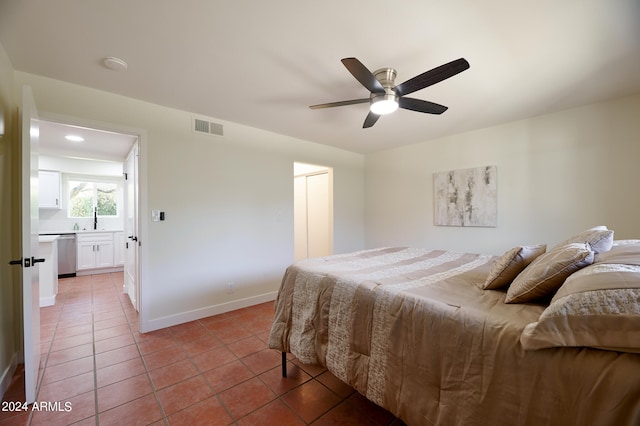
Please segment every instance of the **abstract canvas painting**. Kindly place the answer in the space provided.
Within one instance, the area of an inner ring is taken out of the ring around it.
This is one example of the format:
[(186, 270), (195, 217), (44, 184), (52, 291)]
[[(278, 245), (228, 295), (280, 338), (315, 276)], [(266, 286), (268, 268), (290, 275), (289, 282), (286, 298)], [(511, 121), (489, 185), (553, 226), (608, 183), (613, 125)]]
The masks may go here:
[(434, 219), (435, 225), (442, 226), (487, 227), (497, 227), (497, 173), (496, 166), (485, 166), (474, 168), (464, 169), (433, 173), (434, 185), (434, 202), (435, 206)]

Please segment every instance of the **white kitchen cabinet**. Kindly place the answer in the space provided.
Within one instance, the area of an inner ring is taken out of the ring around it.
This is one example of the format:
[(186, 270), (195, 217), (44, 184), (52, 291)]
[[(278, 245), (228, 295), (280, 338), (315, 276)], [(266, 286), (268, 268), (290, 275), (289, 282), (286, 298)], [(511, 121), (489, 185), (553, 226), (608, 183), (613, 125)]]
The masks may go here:
[(77, 264), (76, 269), (79, 270), (114, 267), (114, 239), (112, 231), (102, 233), (89, 233), (77, 235)]
[(56, 171), (39, 170), (39, 208), (54, 209), (61, 209), (61, 183), (60, 172)]

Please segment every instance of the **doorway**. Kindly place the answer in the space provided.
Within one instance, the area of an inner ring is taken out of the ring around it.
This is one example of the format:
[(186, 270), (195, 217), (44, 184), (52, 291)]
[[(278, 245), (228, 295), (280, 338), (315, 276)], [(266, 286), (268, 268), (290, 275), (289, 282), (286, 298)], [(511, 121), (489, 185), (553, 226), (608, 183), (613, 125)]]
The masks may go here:
[[(118, 207), (105, 216), (101, 217), (99, 229), (118, 231), (113, 233), (114, 254), (113, 259), (113, 268), (125, 268), (123, 290), (129, 297), (134, 308), (139, 312), (140, 300), (140, 275), (138, 234), (139, 226), (139, 181), (140, 145), (144, 132), (103, 123), (87, 122), (73, 118), (42, 113), (40, 124), (40, 156), (44, 161), (44, 168), (59, 169), (63, 190), (70, 176), (81, 176), (87, 179), (118, 179), (117, 189), (122, 193), (116, 196)], [(49, 219), (49, 224), (53, 223), (57, 234), (57, 228), (70, 229), (91, 229), (91, 222), (88, 226), (83, 219), (72, 218), (65, 201), (66, 191), (63, 191), (61, 209), (47, 211), (41, 221)], [(69, 135), (76, 137), (75, 141), (65, 139)]]
[(295, 162), (294, 167), (294, 260), (297, 261), (305, 258), (326, 256), (333, 253), (333, 171), (331, 167)]

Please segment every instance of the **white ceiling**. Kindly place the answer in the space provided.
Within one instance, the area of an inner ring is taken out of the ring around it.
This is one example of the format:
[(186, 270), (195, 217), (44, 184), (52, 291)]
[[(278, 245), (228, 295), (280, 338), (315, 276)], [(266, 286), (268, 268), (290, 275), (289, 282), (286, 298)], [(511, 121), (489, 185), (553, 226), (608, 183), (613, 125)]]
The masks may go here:
[[(39, 154), (78, 158), (122, 162), (126, 159), (134, 144), (137, 140), (137, 136), (116, 133), (42, 120), (39, 123)], [(78, 136), (84, 139), (83, 141), (69, 141), (65, 137), (69, 135)]]
[[(372, 0), (281, 0), (277, 1), (147, 0), (1, 0), (0, 5), (0, 41), (17, 70), (105, 90), (207, 116), (362, 153), (409, 144), (634, 93), (640, 93), (640, 2), (636, 0), (542, 0), (525, 2), (509, 0), (458, 1), (410, 0), (395, 2)], [(390, 66), (398, 71), (397, 83), (462, 56), (472, 65), (469, 70), (410, 96), (448, 105), (449, 109), (440, 117), (403, 110), (382, 118), (371, 129), (361, 129), (367, 110), (366, 104), (311, 111), (312, 104), (367, 97), (369, 93), (346, 71), (339, 59), (355, 56), (371, 70)], [(100, 63), (105, 56), (116, 56), (128, 62), (128, 71), (111, 71)]]

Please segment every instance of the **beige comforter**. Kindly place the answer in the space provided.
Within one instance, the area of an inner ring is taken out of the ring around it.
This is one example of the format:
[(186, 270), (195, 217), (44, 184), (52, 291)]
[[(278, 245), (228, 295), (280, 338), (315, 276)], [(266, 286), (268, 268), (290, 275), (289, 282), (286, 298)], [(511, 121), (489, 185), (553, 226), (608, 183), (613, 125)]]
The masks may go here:
[(335, 375), (377, 404), (391, 411), (410, 425), (613, 425), (640, 424), (640, 355), (583, 348), (559, 348), (525, 351), (519, 343), (520, 335), (526, 325), (537, 320), (545, 307), (540, 304), (504, 304), (505, 292), (481, 289), (490, 267), (491, 256), (404, 248), (386, 248), (300, 261), (287, 269), (279, 292), (269, 344), (271, 348), (292, 353), (303, 363), (322, 363)]

